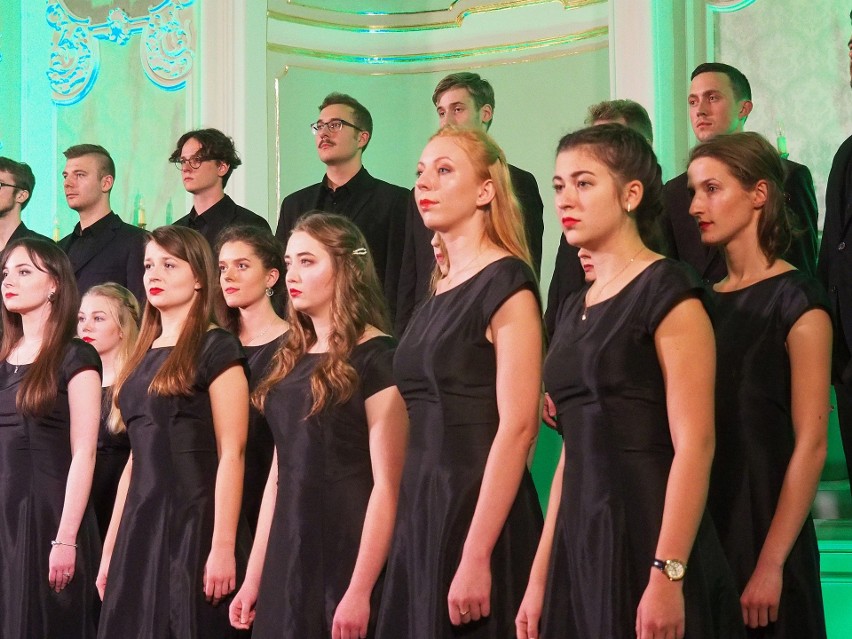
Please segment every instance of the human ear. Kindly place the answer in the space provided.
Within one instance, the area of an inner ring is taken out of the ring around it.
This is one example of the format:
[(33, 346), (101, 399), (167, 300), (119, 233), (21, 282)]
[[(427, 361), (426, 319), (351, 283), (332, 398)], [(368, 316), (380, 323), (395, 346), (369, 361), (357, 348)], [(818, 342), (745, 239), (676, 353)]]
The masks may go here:
[(493, 182), (491, 179), (487, 179), (480, 186), (476, 201), (476, 205), (481, 208), (491, 203), (495, 196), (495, 187)]

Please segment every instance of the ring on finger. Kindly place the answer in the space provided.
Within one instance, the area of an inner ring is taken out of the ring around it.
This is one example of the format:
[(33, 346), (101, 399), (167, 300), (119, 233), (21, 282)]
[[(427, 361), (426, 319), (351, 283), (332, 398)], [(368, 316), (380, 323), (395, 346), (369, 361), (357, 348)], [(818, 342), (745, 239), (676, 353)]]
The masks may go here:
[(468, 615), (470, 611), (469, 612), (469, 609), (463, 611), (459, 610), (460, 616), (464, 616)]

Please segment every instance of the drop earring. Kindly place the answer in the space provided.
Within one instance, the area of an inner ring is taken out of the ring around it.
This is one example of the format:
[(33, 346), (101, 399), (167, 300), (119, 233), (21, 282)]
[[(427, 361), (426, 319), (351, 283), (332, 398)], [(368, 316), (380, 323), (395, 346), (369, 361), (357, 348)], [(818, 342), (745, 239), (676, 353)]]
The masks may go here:
[(47, 296), (47, 300), (49, 303), (53, 303), (55, 299), (56, 296), (55, 291), (50, 291)]
[(271, 298), (274, 294), (274, 290), (270, 287), (267, 287), (265, 290), (265, 294), (266, 296)]

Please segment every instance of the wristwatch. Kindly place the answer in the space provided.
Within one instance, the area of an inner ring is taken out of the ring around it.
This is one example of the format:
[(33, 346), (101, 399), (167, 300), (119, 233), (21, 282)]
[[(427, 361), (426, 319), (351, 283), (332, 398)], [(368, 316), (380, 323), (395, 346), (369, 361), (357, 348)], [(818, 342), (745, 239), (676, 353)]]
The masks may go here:
[(661, 560), (655, 558), (652, 563), (652, 566), (658, 569), (671, 581), (681, 581), (685, 576), (687, 566), (686, 563), (676, 559)]

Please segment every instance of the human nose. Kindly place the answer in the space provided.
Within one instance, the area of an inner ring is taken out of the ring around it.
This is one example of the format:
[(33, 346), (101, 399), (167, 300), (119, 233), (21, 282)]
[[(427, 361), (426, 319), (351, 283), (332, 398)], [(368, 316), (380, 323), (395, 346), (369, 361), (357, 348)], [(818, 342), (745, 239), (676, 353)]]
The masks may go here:
[(299, 276), (295, 265), (289, 265), (286, 270), (285, 277), (285, 282), (289, 283), (293, 283), (299, 281)]
[(574, 202), (573, 191), (567, 184), (555, 192), (554, 198), (555, 206), (559, 211), (574, 207)]
[(231, 266), (224, 266), (220, 271), (220, 277), (226, 281), (229, 281), (233, 280), (233, 270)]
[(78, 332), (91, 332), (93, 327), (92, 322), (90, 318), (84, 318), (78, 321)]

